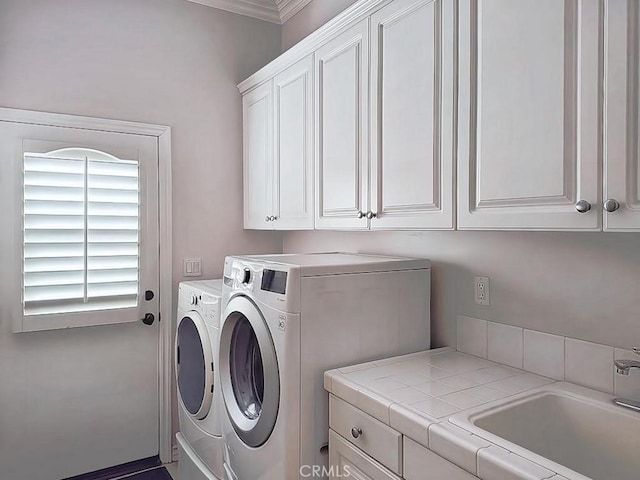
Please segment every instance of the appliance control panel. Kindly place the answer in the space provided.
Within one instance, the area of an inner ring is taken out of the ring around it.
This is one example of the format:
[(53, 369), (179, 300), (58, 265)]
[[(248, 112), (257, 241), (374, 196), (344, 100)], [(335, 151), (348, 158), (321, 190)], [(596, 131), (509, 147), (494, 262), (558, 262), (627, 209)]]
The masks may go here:
[(299, 272), (286, 266), (273, 263), (266, 263), (252, 261), (241, 257), (227, 257), (224, 270), (223, 289), (226, 293), (225, 297), (228, 302), (228, 294), (244, 292), (254, 299), (265, 303), (279, 310), (289, 312), (296, 312), (299, 307), (300, 286), (299, 288)]
[(262, 290), (284, 295), (286, 292), (287, 272), (275, 270), (264, 268), (262, 272), (261, 289)]

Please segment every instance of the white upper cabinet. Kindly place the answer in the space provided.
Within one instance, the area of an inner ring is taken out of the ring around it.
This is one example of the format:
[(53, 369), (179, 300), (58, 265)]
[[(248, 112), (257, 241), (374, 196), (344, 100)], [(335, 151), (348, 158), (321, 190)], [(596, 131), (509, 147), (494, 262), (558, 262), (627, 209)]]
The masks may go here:
[(602, 67), (599, 39), (602, 22), (600, 0), (460, 0), (459, 8), (458, 227), (463, 229), (545, 230), (600, 230), (602, 217), (599, 192), (601, 164), (600, 91), (600, 74)]
[(370, 193), (371, 229), (454, 229), (454, 157), (453, 146), (455, 77), (454, 72), (455, 46), (454, 2), (444, 0), (396, 0), (371, 16), (370, 176)]
[(312, 229), (314, 224), (313, 193), (313, 149), (312, 145), (313, 97), (313, 57), (309, 55), (243, 96), (244, 140), (244, 227), (248, 229), (276, 229), (280, 230), (295, 229)]
[(637, 0), (611, 0), (605, 3), (607, 22), (605, 26), (605, 73), (604, 146), (605, 172), (603, 195), (604, 229), (610, 231), (621, 231), (640, 230), (640, 144), (638, 138), (640, 134), (640, 110), (639, 106), (640, 80), (639, 64), (640, 52), (640, 10)]
[(243, 93), (244, 133), (245, 229), (306, 229), (399, 230), (422, 229), (640, 231), (640, 3), (635, 0), (365, 0), (356, 3), (238, 86)]
[(274, 207), (273, 213), (274, 219), (273, 224), (276, 229), (288, 230), (313, 229), (314, 225), (313, 168), (313, 56), (310, 55), (277, 75), (274, 80), (275, 120)]
[(316, 134), (316, 228), (333, 229), (341, 228), (366, 229), (369, 225), (366, 217), (368, 185), (368, 124), (369, 20), (365, 19), (331, 40), (315, 52), (316, 98), (315, 130)]
[(244, 160), (243, 164), (244, 212), (244, 228), (251, 229), (273, 229), (273, 223), (270, 219), (273, 209), (273, 81), (268, 82), (243, 95), (243, 142)]

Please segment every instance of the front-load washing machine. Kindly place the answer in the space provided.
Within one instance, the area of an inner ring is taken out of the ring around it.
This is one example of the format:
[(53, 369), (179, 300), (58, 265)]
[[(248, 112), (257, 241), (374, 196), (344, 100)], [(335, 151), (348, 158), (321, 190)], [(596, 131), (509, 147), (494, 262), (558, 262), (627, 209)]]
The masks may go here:
[(179, 284), (178, 306), (175, 345), (175, 361), (179, 423), (180, 431), (177, 435), (179, 458), (178, 465), (180, 480), (212, 480), (223, 478), (223, 442), (221, 426), (222, 400), (219, 384), (218, 361), (218, 349), (221, 306), (221, 280), (183, 282)]
[(225, 476), (231, 480), (291, 480), (303, 477), (315, 465), (328, 466), (328, 396), (323, 387), (323, 371), (341, 366), (423, 350), (430, 347), (430, 264), (429, 260), (340, 253), (327, 254), (283, 255), (229, 257), (225, 260), (223, 294), (224, 307), (220, 337), (220, 379), (226, 413), (222, 418), (225, 453)]

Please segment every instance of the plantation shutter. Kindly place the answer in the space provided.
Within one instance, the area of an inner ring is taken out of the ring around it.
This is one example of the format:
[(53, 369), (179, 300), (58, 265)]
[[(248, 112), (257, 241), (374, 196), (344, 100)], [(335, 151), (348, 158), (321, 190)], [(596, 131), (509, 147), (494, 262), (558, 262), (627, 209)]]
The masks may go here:
[(134, 307), (138, 304), (140, 254), (139, 237), (140, 225), (139, 166), (136, 160), (122, 160), (98, 151), (82, 149), (65, 149), (46, 154), (24, 153), (24, 215), (23, 298), (25, 315), (36, 315), (80, 312)]

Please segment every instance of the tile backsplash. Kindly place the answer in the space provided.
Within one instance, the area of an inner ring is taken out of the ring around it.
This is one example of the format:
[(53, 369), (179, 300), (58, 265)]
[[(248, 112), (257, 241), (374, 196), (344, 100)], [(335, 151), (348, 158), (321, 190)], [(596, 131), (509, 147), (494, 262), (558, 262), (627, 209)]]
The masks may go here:
[(457, 316), (457, 350), (466, 353), (561, 381), (565, 381), (607, 393), (640, 400), (640, 371), (632, 369), (629, 376), (615, 374), (614, 359), (634, 359), (638, 357), (632, 351), (533, 330), (501, 324), (467, 316)]

